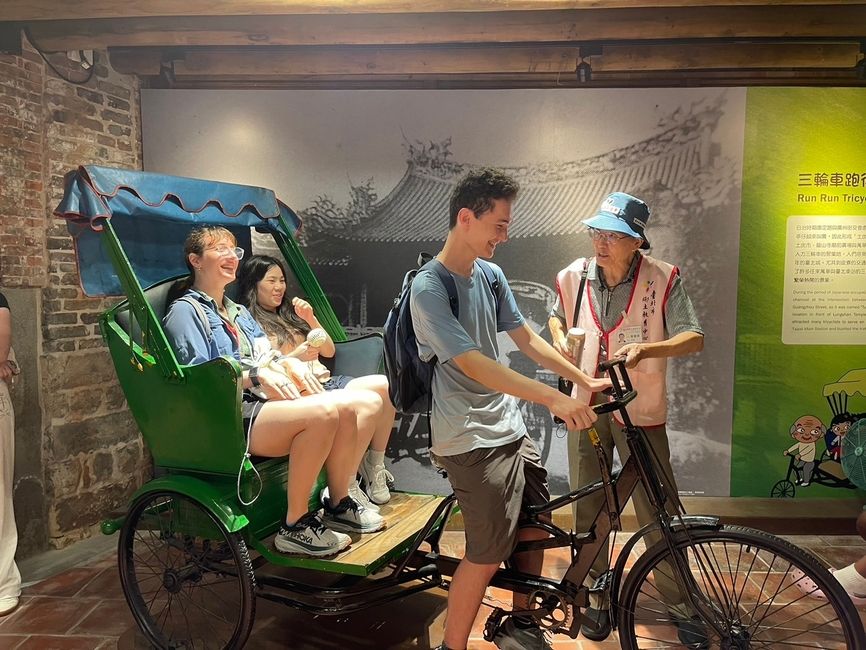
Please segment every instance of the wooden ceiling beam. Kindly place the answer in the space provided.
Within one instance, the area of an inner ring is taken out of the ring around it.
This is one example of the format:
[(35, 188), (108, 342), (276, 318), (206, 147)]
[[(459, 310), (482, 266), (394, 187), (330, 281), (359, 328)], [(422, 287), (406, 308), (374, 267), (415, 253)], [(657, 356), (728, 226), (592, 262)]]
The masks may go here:
[(862, 58), (859, 42), (836, 44), (702, 44), (692, 48), (675, 45), (625, 46), (603, 46), (601, 55), (586, 58), (594, 74), (605, 72), (635, 72), (654, 71), (779, 69), (854, 69)]
[(226, 76), (184, 77), (167, 84), (165, 79), (157, 77), (144, 77), (144, 87), (195, 89), (333, 89), (347, 90), (359, 89), (492, 89), (630, 87), (764, 86), (792, 85), (823, 86), (865, 86), (864, 81), (851, 71), (811, 70), (785, 71), (702, 71), (623, 73), (599, 73), (586, 83), (579, 83), (573, 75), (546, 74), (478, 75), (365, 75), (302, 76), (258, 78)]
[(25, 22), (44, 20), (62, 20), (167, 16), (221, 16), (301, 14), (366, 14), (483, 12), (500, 11), (667, 7), (712, 6), (738, 7), (760, 5), (776, 5), (780, 6), (809, 5), (825, 6), (866, 4), (866, 0), (745, 0), (665, 0), (661, 2), (652, 2), (645, 0), (305, 0), (92, 0), (82, 1), (60, 0), (4, 0), (0, 6), (0, 20)]
[[(573, 76), (581, 54), (580, 48), (573, 46), (446, 46), (405, 47), (237, 48), (232, 49), (198, 48), (184, 51), (143, 48), (114, 49), (110, 51), (111, 63), (119, 72), (147, 76), (159, 75), (165, 67), (170, 67), (174, 78), (195, 77), (247, 77), (260, 79), (282, 77), (352, 75), (435, 75), (546, 74)], [(827, 69), (854, 70), (862, 58), (859, 42), (848, 43), (782, 44), (700, 44), (693, 47), (678, 45), (603, 46), (600, 53), (584, 58), (591, 66), (593, 73), (662, 71), (780, 69)]]
[(35, 22), (27, 25), (33, 40), (44, 51), (58, 51), (114, 47), (181, 46), (332, 45), (471, 43), (551, 43), (597, 41), (720, 38), (825, 38), (866, 37), (866, 5), (825, 7), (807, 6), (780, 7), (776, 6), (730, 8), (712, 7), (653, 9), (616, 9), (497, 12), (493, 13), (435, 14), (259, 16), (217, 17), (159, 17)]

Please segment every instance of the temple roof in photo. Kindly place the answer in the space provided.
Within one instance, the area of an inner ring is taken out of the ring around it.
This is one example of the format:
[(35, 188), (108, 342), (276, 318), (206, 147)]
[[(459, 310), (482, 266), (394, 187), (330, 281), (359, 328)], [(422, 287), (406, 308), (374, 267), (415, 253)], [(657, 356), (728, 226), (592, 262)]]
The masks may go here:
[[(632, 192), (657, 185), (675, 187), (709, 163), (712, 131), (721, 114), (719, 104), (682, 116), (670, 116), (658, 134), (634, 144), (593, 157), (570, 162), (552, 162), (520, 167), (502, 168), (518, 180), (522, 188), (514, 209), (515, 219), (509, 234), (512, 238), (566, 235), (584, 231), (581, 220), (592, 216), (605, 195), (614, 191)], [(357, 241), (400, 242), (444, 240), (447, 234), (448, 199), (457, 180), (475, 165), (450, 161), (450, 140), (444, 143), (408, 144), (407, 168), (403, 177), (388, 195), (341, 221), (337, 228), (331, 220), (318, 224), (314, 215), (303, 213), (307, 225), (330, 237)]]

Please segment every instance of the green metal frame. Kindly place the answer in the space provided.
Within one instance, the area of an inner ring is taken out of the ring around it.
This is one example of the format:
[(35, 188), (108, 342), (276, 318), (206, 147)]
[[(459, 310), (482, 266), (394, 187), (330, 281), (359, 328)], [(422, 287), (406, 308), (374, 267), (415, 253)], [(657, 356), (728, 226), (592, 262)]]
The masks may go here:
[[(143, 485), (132, 497), (133, 502), (143, 495), (166, 491), (180, 493), (193, 499), (212, 512), (223, 525), (228, 532), (237, 532), (248, 526), (249, 520), (246, 515), (234, 506), (231, 501), (225, 498), (226, 494), (211, 483), (192, 476), (174, 475), (156, 478)], [(192, 534), (196, 531), (188, 531)]]
[[(136, 321), (142, 333), (141, 361), (151, 366), (156, 365), (165, 377), (180, 380), (184, 378), (184, 371), (178, 363), (163, 330), (145, 296), (142, 288), (123, 249), (118, 237), (109, 220), (104, 220), (101, 240), (111, 260), (125, 294), (130, 311), (130, 328)], [(104, 327), (102, 336), (107, 337)]]
[(283, 234), (291, 232), (287, 223), (281, 214), (279, 218), (283, 231), (274, 236), (277, 245), (296, 277), (308, 300), (313, 307), (319, 321), (335, 342), (347, 340), (347, 336), (332, 307), (294, 238)]

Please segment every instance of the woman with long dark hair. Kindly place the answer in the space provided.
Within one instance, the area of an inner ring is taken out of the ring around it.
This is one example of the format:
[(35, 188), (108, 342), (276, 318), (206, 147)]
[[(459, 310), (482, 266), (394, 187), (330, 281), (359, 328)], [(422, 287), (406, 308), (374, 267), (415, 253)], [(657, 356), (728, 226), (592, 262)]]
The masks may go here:
[[(272, 344), (283, 353), (315, 365), (320, 357), (333, 358), (337, 352), (334, 342), (321, 327), (309, 302), (298, 297), (286, 299), (286, 269), (280, 260), (266, 255), (252, 255), (243, 265), (238, 275), (238, 298), (250, 311), (268, 335)], [(358, 471), (364, 480), (367, 497), (375, 504), (384, 504), (391, 498), (388, 483), (394, 479), (384, 466), (385, 451), (391, 432), (396, 412), (389, 399), (387, 377), (378, 374), (359, 377), (336, 376), (324, 382), (325, 390), (342, 389), (372, 391), (381, 397), (382, 407), (377, 417), (376, 429), (369, 446), (358, 464)], [(307, 341), (311, 331), (323, 338), (318, 341)], [(352, 495), (358, 494), (352, 481)]]

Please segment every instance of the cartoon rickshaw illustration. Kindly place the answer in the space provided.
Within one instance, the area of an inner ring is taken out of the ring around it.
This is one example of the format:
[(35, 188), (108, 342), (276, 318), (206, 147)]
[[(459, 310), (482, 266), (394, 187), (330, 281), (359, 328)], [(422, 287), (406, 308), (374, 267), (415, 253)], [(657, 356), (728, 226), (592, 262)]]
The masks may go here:
[(815, 462), (810, 477), (804, 482), (803, 471), (794, 454), (790, 454), (786, 477), (776, 482), (771, 489), (770, 496), (787, 498), (794, 497), (797, 485), (817, 484), (835, 488), (857, 489), (844, 472), (840, 459), (843, 440), (850, 428), (857, 420), (866, 417), (866, 413), (854, 414), (849, 409), (849, 399), (858, 395), (866, 397), (866, 369), (855, 369), (847, 372), (836, 381), (825, 385), (822, 392), (828, 403), (832, 416), (830, 423), (823, 436), (825, 448)]

